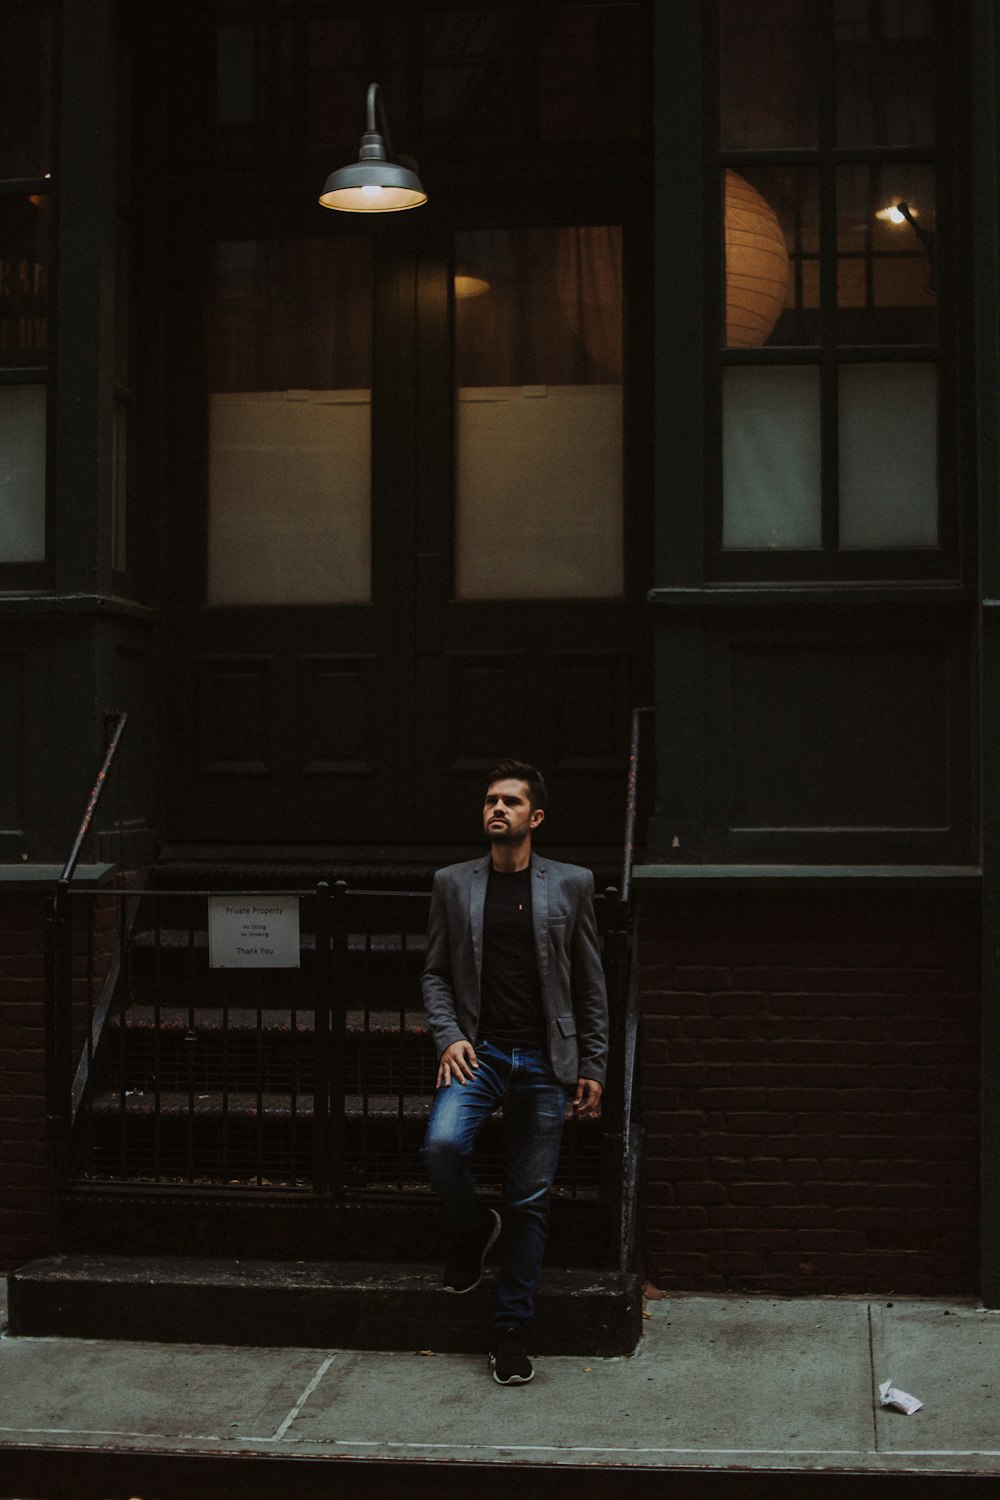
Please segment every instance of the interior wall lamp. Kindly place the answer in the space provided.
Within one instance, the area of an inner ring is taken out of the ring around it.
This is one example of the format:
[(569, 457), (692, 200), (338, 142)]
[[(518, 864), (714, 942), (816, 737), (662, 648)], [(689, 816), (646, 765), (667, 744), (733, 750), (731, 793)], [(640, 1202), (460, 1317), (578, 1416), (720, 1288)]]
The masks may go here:
[(905, 200), (898, 201), (878, 211), (876, 217), (889, 223), (898, 224), (907, 223), (923, 247), (928, 259), (929, 267), (929, 279), (926, 289), (929, 294), (935, 291), (935, 249), (936, 237), (935, 232), (926, 228), (917, 221), (918, 210)]
[[(366, 107), (366, 129), (361, 138), (358, 162), (333, 172), (328, 178), (318, 202), (324, 207), (351, 212), (386, 212), (413, 208), (426, 203), (427, 196), (418, 177), (416, 161), (406, 156), (393, 157), (387, 118), (378, 83), (373, 83), (368, 87)], [(380, 128), (376, 129), (376, 109)]]

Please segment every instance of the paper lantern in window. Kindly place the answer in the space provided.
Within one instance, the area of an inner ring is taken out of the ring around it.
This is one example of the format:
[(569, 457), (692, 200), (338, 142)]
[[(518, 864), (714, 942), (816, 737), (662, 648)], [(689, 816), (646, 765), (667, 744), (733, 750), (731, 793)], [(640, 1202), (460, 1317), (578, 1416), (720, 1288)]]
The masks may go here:
[(759, 347), (768, 339), (785, 305), (790, 275), (790, 259), (777, 215), (758, 191), (732, 169), (725, 169), (725, 188), (726, 344), (731, 347)]

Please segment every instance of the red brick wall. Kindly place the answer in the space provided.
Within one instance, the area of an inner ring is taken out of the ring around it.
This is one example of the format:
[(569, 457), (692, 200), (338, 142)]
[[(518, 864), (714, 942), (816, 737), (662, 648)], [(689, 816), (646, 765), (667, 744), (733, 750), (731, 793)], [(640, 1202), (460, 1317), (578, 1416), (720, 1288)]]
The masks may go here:
[(43, 948), (46, 907), (43, 896), (9, 896), (0, 898), (0, 1270), (7, 1270), (45, 1250), (47, 1241), (44, 1068)]
[(641, 1106), (647, 1133), (646, 1251), (649, 1275), (664, 1287), (692, 1290), (744, 1289), (779, 1292), (973, 1293), (977, 1284), (978, 1172), (979, 907), (974, 893), (822, 890), (691, 891), (650, 886), (640, 894)]
[[(44, 957), (49, 898), (42, 895), (0, 895), (0, 1272), (50, 1250), (45, 1105)], [(118, 906), (112, 901), (84, 896), (77, 899), (74, 914), (73, 967), (73, 1015), (74, 1055), (78, 1055), (84, 1045), (91, 1001), (97, 999), (116, 939)], [(92, 984), (88, 984), (88, 925), (93, 928), (89, 942), (94, 971)]]

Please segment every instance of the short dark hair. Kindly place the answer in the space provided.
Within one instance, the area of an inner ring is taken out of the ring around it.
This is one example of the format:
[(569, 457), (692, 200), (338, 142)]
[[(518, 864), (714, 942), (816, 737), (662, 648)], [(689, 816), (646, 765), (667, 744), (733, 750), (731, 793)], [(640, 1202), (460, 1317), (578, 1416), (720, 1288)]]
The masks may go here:
[(526, 783), (532, 809), (546, 809), (547, 801), (547, 791), (542, 774), (536, 767), (513, 758), (506, 758), (499, 761), (489, 773), (486, 784), (486, 790), (497, 781), (515, 779)]

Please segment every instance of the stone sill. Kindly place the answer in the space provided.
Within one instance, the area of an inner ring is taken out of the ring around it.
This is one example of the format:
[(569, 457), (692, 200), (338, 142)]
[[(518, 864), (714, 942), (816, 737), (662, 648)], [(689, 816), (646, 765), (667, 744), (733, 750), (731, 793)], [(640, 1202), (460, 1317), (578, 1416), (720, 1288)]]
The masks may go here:
[[(0, 864), (0, 893), (53, 891), (63, 871), (63, 865), (20, 863), (16, 864)], [(114, 863), (82, 863), (77, 866), (72, 883), (72, 888), (100, 889), (109, 884), (117, 869)]]
[(112, 595), (78, 593), (58, 595), (39, 591), (18, 593), (0, 591), (0, 615), (35, 617), (66, 615), (96, 615), (115, 616), (149, 622), (159, 620), (160, 610), (130, 599)]

